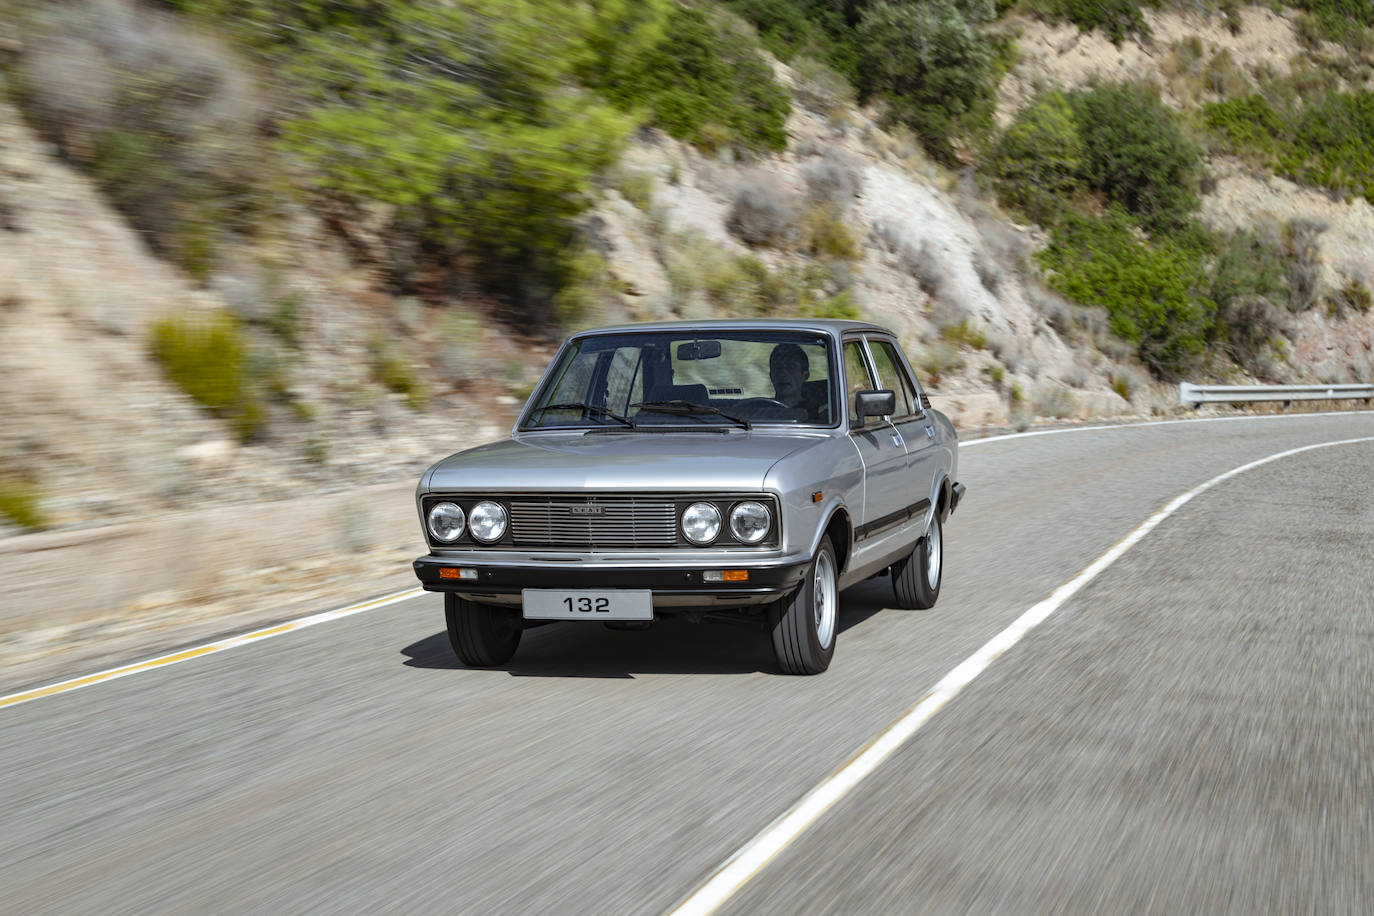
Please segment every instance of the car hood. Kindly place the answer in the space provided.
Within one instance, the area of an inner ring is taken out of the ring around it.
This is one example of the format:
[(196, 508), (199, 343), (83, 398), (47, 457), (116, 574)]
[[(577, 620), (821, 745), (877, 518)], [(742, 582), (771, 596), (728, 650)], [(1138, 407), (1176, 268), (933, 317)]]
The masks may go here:
[(561, 491), (582, 489), (609, 490), (762, 490), (766, 473), (778, 460), (791, 453), (824, 440), (822, 432), (777, 434), (731, 430), (723, 433), (711, 431), (635, 433), (631, 432), (521, 436), (457, 453), (435, 464), (427, 478), (426, 490)]

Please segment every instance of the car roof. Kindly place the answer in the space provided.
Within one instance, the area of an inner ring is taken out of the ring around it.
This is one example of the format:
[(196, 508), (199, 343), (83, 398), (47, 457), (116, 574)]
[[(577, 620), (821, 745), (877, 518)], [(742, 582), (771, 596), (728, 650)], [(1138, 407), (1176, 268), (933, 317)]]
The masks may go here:
[(578, 337), (595, 334), (652, 331), (688, 331), (765, 330), (807, 330), (820, 331), (838, 336), (850, 331), (867, 331), (893, 334), (890, 329), (868, 322), (856, 320), (819, 318), (807, 319), (762, 318), (758, 319), (720, 319), (663, 321), (623, 324), (584, 330), (572, 335)]

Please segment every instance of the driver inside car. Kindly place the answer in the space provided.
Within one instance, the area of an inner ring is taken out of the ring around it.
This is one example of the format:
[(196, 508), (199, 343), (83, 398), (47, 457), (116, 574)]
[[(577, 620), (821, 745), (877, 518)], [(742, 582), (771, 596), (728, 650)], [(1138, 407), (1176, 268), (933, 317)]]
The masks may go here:
[(803, 395), (803, 385), (809, 377), (809, 360), (801, 347), (793, 343), (783, 343), (774, 347), (770, 355), (769, 372), (777, 400), (790, 407), (806, 409), (810, 414), (810, 406), (805, 401)]

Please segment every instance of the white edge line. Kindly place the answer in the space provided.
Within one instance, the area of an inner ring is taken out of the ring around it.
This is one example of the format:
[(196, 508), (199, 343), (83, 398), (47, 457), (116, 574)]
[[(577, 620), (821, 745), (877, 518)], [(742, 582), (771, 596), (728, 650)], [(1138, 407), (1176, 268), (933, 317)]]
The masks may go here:
[(367, 611), (377, 609), (422, 595), (423, 589), (416, 587), (346, 607), (317, 613), (234, 636), (86, 675), (71, 678), (0, 697), (0, 709), (145, 671), (216, 653)]
[(1287, 450), (1248, 463), (1221, 474), (1180, 495), (1160, 509), (1100, 557), (1023, 614), (948, 673), (924, 697), (788, 810), (724, 861), (710, 877), (670, 911), (670, 916), (705, 916), (723, 904), (769, 862), (916, 733), (933, 715), (1004, 653), (1167, 518), (1192, 499), (1228, 479), (1268, 463), (1314, 449), (1374, 441), (1374, 436), (1318, 443)]

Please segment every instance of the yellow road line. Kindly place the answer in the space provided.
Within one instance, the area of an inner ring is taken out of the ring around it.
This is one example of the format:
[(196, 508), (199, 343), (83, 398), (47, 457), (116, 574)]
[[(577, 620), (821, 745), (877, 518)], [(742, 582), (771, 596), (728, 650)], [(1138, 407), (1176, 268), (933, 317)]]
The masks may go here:
[(419, 588), (414, 588), (362, 603), (315, 614), (269, 627), (157, 657), (23, 691), (0, 698), (0, 708), (17, 705), (25, 702), (74, 690), (132, 674), (168, 666), (180, 662), (229, 649), (414, 598), (425, 593)]

